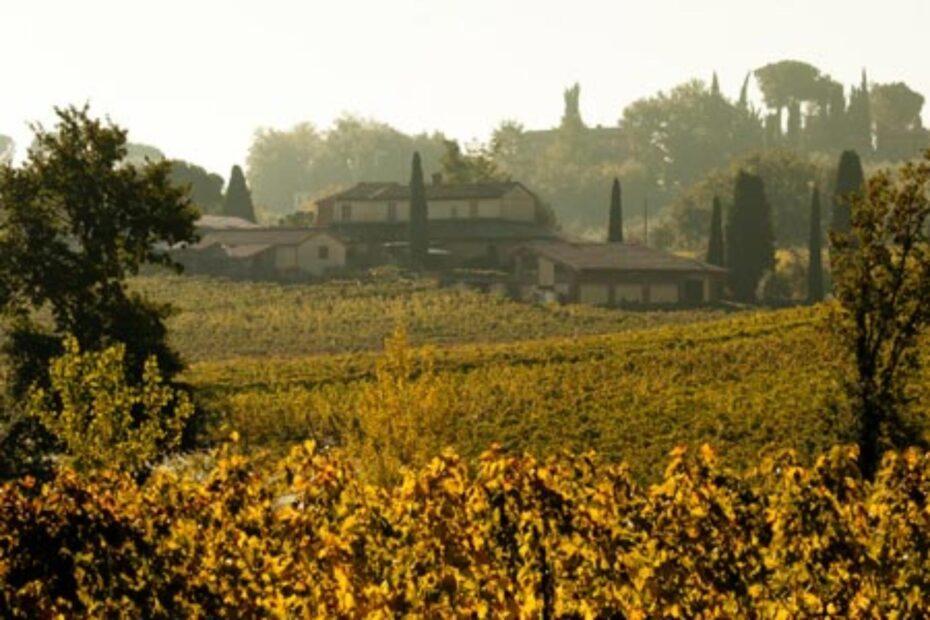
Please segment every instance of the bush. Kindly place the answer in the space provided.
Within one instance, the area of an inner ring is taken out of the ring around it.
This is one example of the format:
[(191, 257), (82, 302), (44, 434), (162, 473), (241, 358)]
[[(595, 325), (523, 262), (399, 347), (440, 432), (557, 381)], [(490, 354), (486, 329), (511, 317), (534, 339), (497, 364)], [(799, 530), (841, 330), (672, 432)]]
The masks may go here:
[(150, 468), (156, 460), (179, 446), (182, 432), (194, 409), (186, 393), (173, 388), (163, 380), (154, 356), (145, 363), (141, 383), (134, 385), (127, 376), (124, 345), (118, 345), (99, 352), (81, 352), (76, 339), (68, 338), (64, 342), (65, 353), (53, 361), (49, 370), (50, 388), (35, 387), (29, 395), (29, 411), (63, 447), (70, 465), (79, 470), (106, 468), (138, 474)]
[(472, 468), (450, 451), (392, 485), (377, 488), (361, 483), (348, 461), (335, 453), (321, 454), (308, 442), (268, 469), (258, 460), (224, 452), (209, 473), (159, 470), (141, 486), (122, 474), (78, 475), (65, 471), (38, 488), (28, 480), (0, 486), (0, 613), (8, 617), (120, 614), (153, 617), (369, 616), (588, 617), (799, 617), (923, 617), (930, 612), (930, 452), (888, 453), (874, 484), (858, 475), (855, 448), (836, 448), (804, 468), (791, 453), (777, 454), (743, 475), (722, 468), (711, 450), (674, 451), (663, 481), (646, 488), (634, 484), (625, 466), (606, 464), (592, 455), (564, 455), (544, 461), (487, 451)]

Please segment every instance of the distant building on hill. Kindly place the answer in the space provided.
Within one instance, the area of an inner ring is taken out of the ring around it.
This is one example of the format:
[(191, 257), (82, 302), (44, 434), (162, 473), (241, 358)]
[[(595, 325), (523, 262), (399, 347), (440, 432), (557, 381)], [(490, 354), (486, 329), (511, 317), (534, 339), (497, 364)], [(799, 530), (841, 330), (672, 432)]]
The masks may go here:
[(215, 275), (236, 278), (286, 280), (302, 280), (309, 276), (320, 277), (346, 268), (347, 244), (330, 232), (303, 228), (296, 229), (249, 227), (234, 228), (206, 230), (201, 232), (201, 239), (195, 244), (174, 250), (173, 255), (189, 273)]
[[(538, 197), (519, 182), (502, 182), (471, 184), (443, 184), (440, 175), (434, 175), (433, 182), (425, 186), (428, 209), (428, 233), (432, 254), (444, 257), (445, 266), (469, 265), (487, 267), (503, 267), (509, 265), (514, 250), (529, 241), (557, 238), (557, 233), (544, 222)], [(330, 230), (349, 244), (349, 263), (359, 267), (367, 267), (397, 260), (404, 249), (408, 232), (410, 192), (408, 186), (397, 183), (365, 182), (317, 201), (310, 209), (310, 219), (317, 229)]]
[(201, 233), (218, 230), (243, 229), (257, 229), (262, 227), (258, 224), (254, 223), (239, 217), (206, 214), (201, 216), (196, 220), (195, 225), (196, 230)]
[(580, 243), (558, 240), (529, 243), (516, 252), (515, 278), (524, 298), (547, 297), (566, 302), (606, 306), (635, 305), (697, 305), (715, 301), (726, 273), (725, 269), (642, 245), (631, 243)]

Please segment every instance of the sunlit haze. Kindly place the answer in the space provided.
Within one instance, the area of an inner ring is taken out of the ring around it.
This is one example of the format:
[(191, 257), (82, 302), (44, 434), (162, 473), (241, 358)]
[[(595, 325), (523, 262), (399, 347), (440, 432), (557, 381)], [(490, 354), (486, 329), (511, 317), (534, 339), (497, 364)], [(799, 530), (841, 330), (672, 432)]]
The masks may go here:
[(771, 61), (793, 58), (810, 62), (846, 85), (856, 82), (864, 66), (873, 81), (904, 81), (919, 92), (930, 93), (930, 73), (926, 68), (930, 4), (924, 0), (890, 0), (870, 6), (848, 1), (651, 0), (639, 2), (442, 0), (259, 2), (164, 0), (160, 2), (12, 0), (0, 5), (0, 54), (3, 60), (3, 96), (0, 100), (0, 132), (15, 137), (20, 155), (30, 140), (27, 122), (49, 120), (52, 106), (89, 101), (95, 114), (106, 114), (130, 129), (130, 140), (156, 145), (169, 156), (193, 161), (226, 175), (231, 164), (244, 161), (254, 129), (265, 126), (287, 128), (303, 120), (324, 128), (343, 112), (382, 120), (406, 132), (440, 131), (464, 141), (486, 139), (493, 126), (510, 117), (530, 128), (554, 126), (560, 120), (563, 87), (581, 82), (581, 110), (586, 123), (614, 125), (626, 104), (696, 76), (708, 79), (716, 69), (724, 92), (734, 97), (747, 71)]

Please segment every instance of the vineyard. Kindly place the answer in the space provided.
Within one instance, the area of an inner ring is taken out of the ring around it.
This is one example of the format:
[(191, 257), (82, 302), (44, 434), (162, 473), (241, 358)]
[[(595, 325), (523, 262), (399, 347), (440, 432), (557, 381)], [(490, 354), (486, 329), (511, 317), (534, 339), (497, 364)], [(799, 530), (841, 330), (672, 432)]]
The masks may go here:
[(320, 453), (309, 441), (270, 468), (228, 451), (207, 474), (159, 470), (142, 486), (114, 472), (84, 478), (64, 470), (39, 490), (29, 481), (0, 485), (0, 612), (5, 617), (445, 617), (596, 618), (793, 617), (920, 618), (930, 613), (930, 508), (930, 456), (915, 451), (888, 455), (874, 484), (858, 477), (853, 450), (835, 449), (805, 468), (789, 453), (776, 454), (742, 475), (722, 468), (709, 448), (675, 452), (659, 484), (644, 489), (622, 468), (585, 455), (542, 460), (486, 453), (473, 468), (449, 452), (387, 488), (361, 484), (350, 465), (335, 452)]
[[(240, 432), (247, 446), (279, 448), (297, 440), (313, 439), (324, 445), (346, 445), (377, 478), (395, 479), (401, 464), (421, 465), (449, 445), (464, 457), (472, 459), (494, 442), (509, 451), (544, 456), (560, 451), (596, 451), (607, 458), (628, 463), (637, 479), (650, 480), (659, 475), (667, 453), (677, 445), (711, 443), (731, 466), (753, 465), (766, 449), (793, 448), (804, 458), (811, 458), (832, 446), (851, 441), (853, 430), (840, 381), (845, 364), (826, 334), (826, 318), (822, 310), (800, 309), (735, 315), (721, 320), (628, 331), (609, 335), (549, 339), (527, 342), (416, 348), (390, 339), (387, 351), (285, 358), (240, 359), (196, 364), (188, 374), (211, 409), (222, 412), (222, 421)], [(928, 401), (917, 394), (918, 410)]]
[(441, 287), (427, 279), (409, 279), (388, 275), (369, 282), (344, 281), (307, 285), (235, 282), (205, 278), (166, 276), (150, 276), (135, 278), (134, 288), (158, 301), (171, 303), (179, 310), (169, 323), (173, 342), (190, 362), (241, 357), (289, 356), (377, 349), (400, 321), (407, 327), (412, 342), (442, 345), (466, 342), (493, 342), (600, 334), (672, 323), (686, 323), (723, 316), (722, 311), (685, 311), (625, 312), (581, 306), (527, 305), (469, 290)]

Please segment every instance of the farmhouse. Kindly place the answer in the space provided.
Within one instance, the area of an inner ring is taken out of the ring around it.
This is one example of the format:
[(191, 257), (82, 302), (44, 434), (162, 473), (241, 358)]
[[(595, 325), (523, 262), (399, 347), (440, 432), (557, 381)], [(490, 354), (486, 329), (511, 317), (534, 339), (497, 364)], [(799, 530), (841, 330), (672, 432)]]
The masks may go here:
[[(444, 256), (448, 265), (466, 265), (496, 267), (508, 265), (515, 250), (529, 241), (554, 239), (558, 236), (551, 227), (541, 222), (541, 209), (537, 197), (519, 182), (500, 182), (473, 184), (443, 184), (440, 175), (434, 175), (432, 184), (425, 185), (428, 208), (428, 235), (434, 255)], [(310, 210), (312, 222), (320, 229), (332, 231), (350, 245), (350, 264), (359, 267), (367, 267), (390, 261), (404, 248), (408, 233), (410, 192), (407, 184), (366, 182), (320, 200)]]
[(534, 296), (553, 297), (562, 301), (607, 306), (630, 305), (650, 305), (699, 304), (711, 302), (718, 298), (727, 270), (705, 263), (634, 243), (580, 243), (559, 240), (529, 243), (517, 252), (515, 276), (524, 297), (529, 298)]
[(253, 228), (249, 227), (207, 231), (197, 243), (176, 252), (175, 256), (189, 272), (259, 279), (298, 279), (308, 276), (321, 276), (346, 267), (346, 244), (332, 233), (320, 230), (296, 228)]

